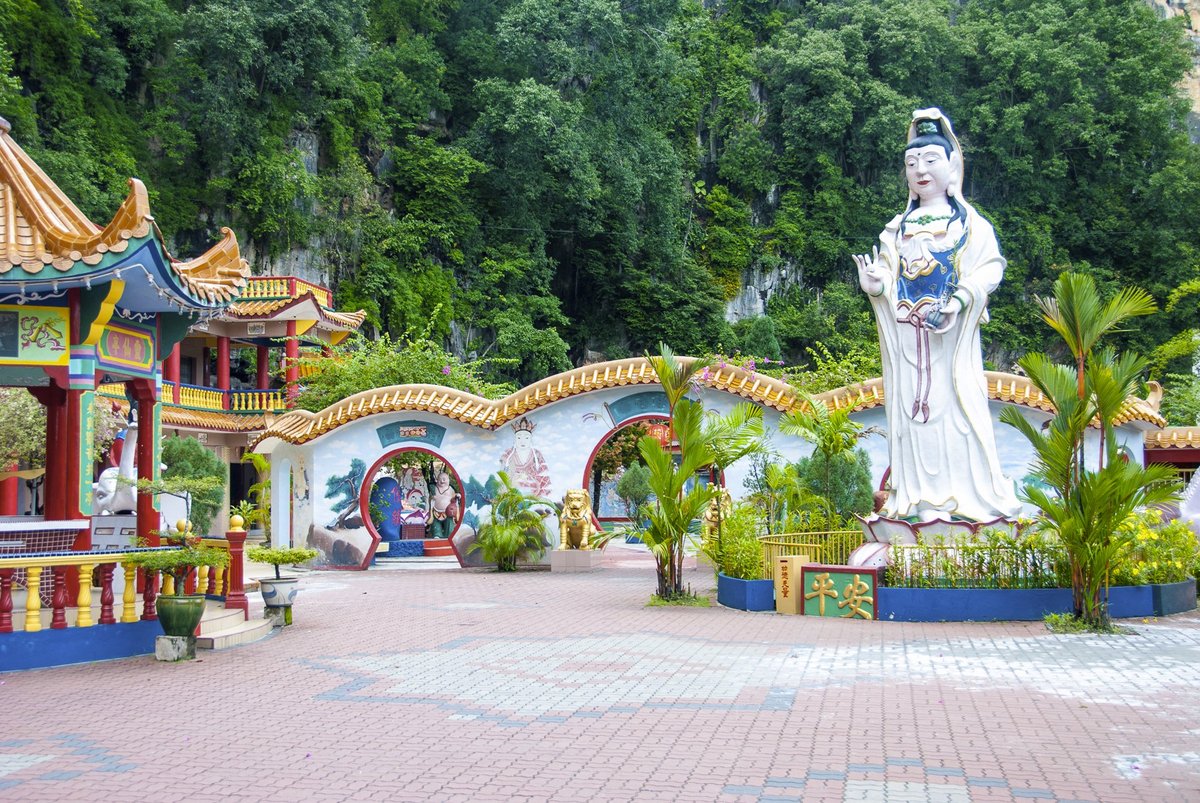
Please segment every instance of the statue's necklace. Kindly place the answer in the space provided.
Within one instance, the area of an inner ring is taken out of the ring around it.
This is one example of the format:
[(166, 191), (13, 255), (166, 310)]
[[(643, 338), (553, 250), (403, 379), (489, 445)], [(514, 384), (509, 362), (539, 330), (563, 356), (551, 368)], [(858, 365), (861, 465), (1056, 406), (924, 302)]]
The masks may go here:
[(938, 216), (930, 215), (923, 215), (907, 221), (919, 225), (927, 225), (936, 221), (943, 220), (950, 220), (952, 215), (942, 215)]

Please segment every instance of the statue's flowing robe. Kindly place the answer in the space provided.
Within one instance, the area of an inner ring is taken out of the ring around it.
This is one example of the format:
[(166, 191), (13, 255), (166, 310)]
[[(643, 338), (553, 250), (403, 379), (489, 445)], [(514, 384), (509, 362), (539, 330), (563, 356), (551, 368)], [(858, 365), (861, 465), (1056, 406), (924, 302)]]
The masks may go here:
[(886, 271), (882, 293), (870, 297), (880, 337), (890, 463), (890, 495), (882, 513), (893, 517), (930, 516), (928, 511), (941, 511), (940, 519), (954, 516), (979, 521), (1016, 516), (1020, 509), (1011, 480), (1005, 477), (1000, 467), (989, 409), (980, 342), (980, 325), (987, 320), (987, 300), (1002, 278), (1006, 263), (999, 250), (992, 226), (965, 203), (967, 239), (958, 257), (958, 296), (967, 302), (954, 325), (944, 335), (928, 331), (928, 420), (913, 414), (914, 401), (920, 409), (918, 385), (918, 333), (913, 324), (897, 320), (897, 282), (901, 252), (900, 215), (893, 219), (880, 235), (880, 260)]

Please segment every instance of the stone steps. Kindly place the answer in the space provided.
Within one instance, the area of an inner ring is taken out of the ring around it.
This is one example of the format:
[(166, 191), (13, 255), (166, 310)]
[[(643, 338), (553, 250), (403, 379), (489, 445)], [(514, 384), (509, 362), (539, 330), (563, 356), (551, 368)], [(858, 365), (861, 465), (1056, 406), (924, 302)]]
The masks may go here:
[(438, 557), (453, 556), (454, 552), (449, 539), (426, 539), (424, 542), (424, 556), (429, 557)]
[(240, 610), (226, 610), (221, 602), (209, 600), (206, 605), (205, 613), (201, 621), (196, 642), (197, 649), (218, 650), (255, 642), (270, 634), (272, 630), (271, 623), (264, 619), (246, 619)]

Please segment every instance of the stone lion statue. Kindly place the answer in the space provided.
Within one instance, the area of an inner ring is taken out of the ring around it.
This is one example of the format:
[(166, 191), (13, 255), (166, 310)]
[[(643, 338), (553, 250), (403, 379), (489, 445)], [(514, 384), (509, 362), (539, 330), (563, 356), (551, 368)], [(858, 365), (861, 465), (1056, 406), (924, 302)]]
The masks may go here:
[(590, 539), (594, 531), (592, 521), (592, 502), (589, 492), (583, 489), (570, 489), (564, 494), (562, 511), (559, 517), (560, 525), (560, 543), (558, 549), (562, 550), (573, 549), (586, 550), (590, 549)]

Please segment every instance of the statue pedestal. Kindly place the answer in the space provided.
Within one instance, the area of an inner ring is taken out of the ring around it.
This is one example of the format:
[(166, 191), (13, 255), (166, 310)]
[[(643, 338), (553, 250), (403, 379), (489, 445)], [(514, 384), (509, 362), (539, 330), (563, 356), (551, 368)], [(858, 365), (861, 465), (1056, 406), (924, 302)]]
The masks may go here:
[(155, 640), (155, 657), (157, 661), (174, 662), (186, 660), (191, 660), (195, 658), (196, 640), (194, 636), (181, 637), (164, 635), (158, 635)]
[(602, 550), (573, 550), (554, 550), (550, 553), (551, 559), (551, 572), (570, 573), (589, 572), (600, 568), (603, 558)]

